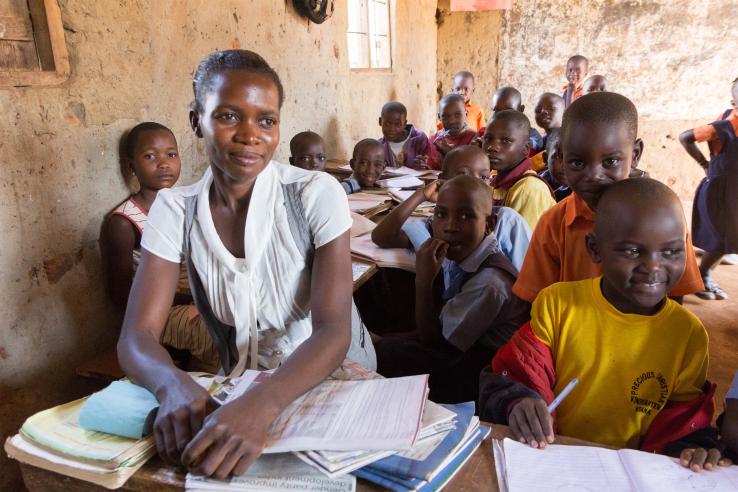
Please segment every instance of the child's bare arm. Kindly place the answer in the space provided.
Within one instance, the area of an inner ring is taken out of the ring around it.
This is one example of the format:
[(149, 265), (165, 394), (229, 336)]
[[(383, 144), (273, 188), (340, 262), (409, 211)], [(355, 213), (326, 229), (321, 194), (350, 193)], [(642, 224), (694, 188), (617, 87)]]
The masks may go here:
[(690, 129), (685, 131), (680, 134), (679, 139), (680, 143), (691, 157), (704, 168), (707, 168), (708, 162), (696, 144), (696, 139), (693, 130)]
[(382, 220), (372, 232), (372, 241), (379, 246), (383, 248), (409, 248), (411, 245), (409, 240), (401, 228), (413, 212), (423, 201), (435, 201), (439, 185), (439, 181), (435, 181), (419, 189), (409, 198), (400, 204), (389, 214)]
[(133, 278), (133, 251), (136, 245), (137, 236), (131, 223), (120, 215), (112, 215), (108, 221), (105, 239), (108, 258), (108, 285), (112, 303), (124, 309), (127, 303)]
[(508, 423), (515, 439), (521, 442), (526, 443), (535, 448), (545, 448), (546, 445), (554, 442), (553, 420), (548, 411), (547, 404), (543, 398), (526, 397), (515, 402), (508, 416)]
[(416, 304), (415, 309), (417, 329), (422, 342), (428, 344), (435, 344), (443, 340), (441, 329), (440, 314), (442, 306), (440, 299), (436, 298), (434, 291), (434, 281), (440, 271), (442, 263), (448, 249), (448, 244), (438, 239), (430, 239), (424, 243), (416, 253)]

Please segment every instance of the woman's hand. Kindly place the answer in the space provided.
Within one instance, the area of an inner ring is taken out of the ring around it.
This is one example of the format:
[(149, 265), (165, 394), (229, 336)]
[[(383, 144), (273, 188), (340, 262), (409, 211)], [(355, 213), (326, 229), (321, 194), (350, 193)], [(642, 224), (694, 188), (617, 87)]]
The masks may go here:
[(174, 465), (180, 465), (182, 452), (195, 435), (199, 432), (207, 415), (219, 406), (207, 391), (185, 374), (176, 384), (168, 386), (159, 397), (160, 405), (153, 427), (158, 453), (165, 462)]
[(732, 461), (727, 458), (722, 458), (720, 450), (713, 448), (708, 450), (703, 448), (688, 448), (683, 450), (680, 455), (680, 462), (682, 466), (689, 468), (694, 472), (700, 472), (702, 469), (707, 470), (713, 470), (720, 466), (732, 466)]
[(514, 406), (510, 412), (508, 418), (508, 423), (515, 439), (521, 442), (529, 444), (532, 448), (545, 448), (546, 445), (554, 442), (553, 422), (548, 410), (546, 402), (541, 398), (526, 397), (519, 400)]
[(183, 463), (191, 472), (223, 479), (231, 475), (242, 475), (261, 454), (266, 443), (270, 426), (279, 413), (273, 405), (265, 404), (268, 398), (257, 388), (213, 412), (206, 420), (201, 430), (187, 446), (182, 456)]

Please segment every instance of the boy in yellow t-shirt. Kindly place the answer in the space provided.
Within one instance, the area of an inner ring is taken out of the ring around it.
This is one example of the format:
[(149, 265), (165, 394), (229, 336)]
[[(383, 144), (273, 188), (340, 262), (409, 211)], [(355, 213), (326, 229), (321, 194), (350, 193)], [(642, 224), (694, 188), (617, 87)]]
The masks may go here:
[(532, 169), (532, 164), (528, 156), (530, 146), (529, 141), (530, 123), (527, 117), (521, 112), (513, 110), (504, 110), (495, 114), (487, 127), (482, 143), (482, 148), (489, 157), (491, 168), (498, 172), (491, 180), (494, 205), (510, 207), (518, 212), (526, 221), (533, 231), (540, 216), (556, 203), (551, 190), (547, 183)]
[[(666, 295), (685, 271), (686, 224), (680, 201), (669, 188), (655, 180), (644, 179), (620, 181), (608, 187), (599, 202), (594, 231), (587, 236), (587, 249), (594, 262), (602, 263), (603, 275), (594, 279), (557, 283), (541, 291), (532, 307), (531, 318), (497, 354), (492, 363), (492, 372), (483, 374), (480, 395), (481, 419), (509, 424), (516, 438), (535, 447), (544, 447), (554, 439), (554, 432), (616, 447), (625, 447), (680, 456), (694, 470), (715, 468), (721, 459), (712, 427), (714, 385), (706, 381), (708, 363), (707, 334), (698, 318)], [(580, 381), (551, 417), (546, 407), (574, 377)]]

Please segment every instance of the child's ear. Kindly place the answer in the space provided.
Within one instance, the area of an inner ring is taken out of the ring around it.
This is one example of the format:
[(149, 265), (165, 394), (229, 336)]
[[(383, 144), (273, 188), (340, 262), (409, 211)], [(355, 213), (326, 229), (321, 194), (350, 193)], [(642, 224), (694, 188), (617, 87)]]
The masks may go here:
[(497, 216), (494, 212), (487, 216), (486, 223), (486, 229), (485, 231), (487, 235), (488, 235), (493, 232), (497, 222)]
[(635, 169), (638, 167), (639, 161), (643, 153), (644, 147), (644, 143), (642, 139), (638, 138), (634, 141), (633, 152), (633, 156), (631, 165), (631, 169)]
[(290, 156), (289, 159), (289, 163), (294, 166), (295, 165), (294, 158), (295, 157)]
[(524, 112), (525, 110), (525, 105), (521, 104), (519, 107), (518, 111), (520, 112)]
[(529, 155), (530, 151), (530, 138), (526, 138), (523, 148), (523, 158), (525, 158)]
[(379, 126), (382, 126), (382, 119), (381, 115), (378, 119), (378, 122)]
[(350, 159), (349, 164), (352, 170), (353, 168), (354, 170), (354, 159), (352, 159), (354, 158)]
[(203, 136), (200, 126), (200, 116), (198, 112), (194, 110), (190, 110), (189, 115), (189, 119), (191, 127), (198, 138), (202, 138)]
[(595, 263), (601, 263), (601, 258), (599, 248), (596, 237), (594, 232), (589, 232), (585, 237), (585, 242), (586, 248), (594, 264)]

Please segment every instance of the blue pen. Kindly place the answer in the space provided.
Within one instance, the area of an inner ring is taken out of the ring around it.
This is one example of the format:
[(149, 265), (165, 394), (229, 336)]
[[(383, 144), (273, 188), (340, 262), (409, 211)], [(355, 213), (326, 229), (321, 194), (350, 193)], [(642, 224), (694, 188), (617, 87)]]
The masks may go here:
[(547, 408), (548, 412), (552, 413), (569, 394), (578, 383), (579, 382), (577, 378), (573, 378), (568, 384), (561, 392), (552, 402)]

